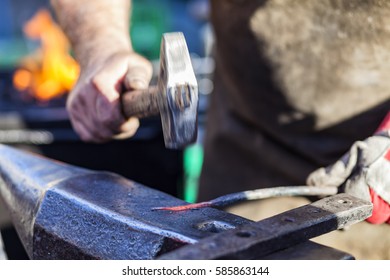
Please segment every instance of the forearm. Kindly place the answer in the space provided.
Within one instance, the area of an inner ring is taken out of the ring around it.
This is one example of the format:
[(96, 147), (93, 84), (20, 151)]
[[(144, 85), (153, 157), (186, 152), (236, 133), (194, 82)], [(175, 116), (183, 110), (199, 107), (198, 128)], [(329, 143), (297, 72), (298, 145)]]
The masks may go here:
[(98, 64), (104, 59), (117, 52), (127, 52), (132, 50), (129, 34), (129, 21), (131, 0), (113, 0), (115, 1), (105, 0), (82, 1), (76, 0), (51, 0), (51, 3), (57, 15), (59, 23), (71, 42), (76, 58), (83, 68), (95, 63)]

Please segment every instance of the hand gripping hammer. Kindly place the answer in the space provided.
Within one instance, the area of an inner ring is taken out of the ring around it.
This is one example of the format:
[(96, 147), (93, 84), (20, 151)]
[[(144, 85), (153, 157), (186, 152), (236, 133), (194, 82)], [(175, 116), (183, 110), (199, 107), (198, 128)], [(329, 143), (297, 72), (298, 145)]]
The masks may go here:
[(160, 113), (165, 144), (166, 148), (179, 149), (195, 141), (197, 136), (198, 86), (191, 62), (185, 39), (181, 32), (163, 34), (160, 53), (160, 66), (157, 86), (152, 86), (145, 90), (138, 90), (126, 92), (122, 95), (122, 109), (125, 117), (131, 117), (133, 116), (141, 118), (156, 115)]

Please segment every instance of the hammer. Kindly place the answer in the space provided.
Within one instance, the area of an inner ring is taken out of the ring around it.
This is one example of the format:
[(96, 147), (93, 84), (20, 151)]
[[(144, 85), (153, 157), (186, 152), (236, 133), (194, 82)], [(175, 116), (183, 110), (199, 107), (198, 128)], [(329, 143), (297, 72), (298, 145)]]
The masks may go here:
[(165, 146), (172, 149), (179, 149), (195, 141), (197, 136), (198, 87), (184, 36), (181, 32), (163, 34), (160, 53), (160, 66), (157, 86), (152, 86), (145, 90), (137, 90), (125, 92), (122, 96), (122, 109), (123, 113), (126, 118), (133, 117), (143, 118), (160, 114), (164, 138)]

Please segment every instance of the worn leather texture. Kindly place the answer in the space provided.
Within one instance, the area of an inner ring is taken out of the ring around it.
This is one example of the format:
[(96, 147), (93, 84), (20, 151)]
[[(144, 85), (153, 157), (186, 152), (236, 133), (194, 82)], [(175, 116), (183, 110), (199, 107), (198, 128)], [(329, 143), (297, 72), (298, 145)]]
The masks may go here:
[(390, 61), (390, 28), (390, 3), (383, 1), (345, 1), (327, 0), (323, 1), (249, 0), (212, 0), (211, 5), (211, 17), (216, 38), (215, 55), (216, 62), (215, 89), (211, 97), (205, 137), (205, 159), (201, 179), (200, 199), (208, 199), (233, 191), (284, 184), (302, 184), (310, 172), (322, 166), (327, 166), (343, 155), (355, 141), (364, 139), (373, 134), (390, 107), (390, 64), (384, 62)]

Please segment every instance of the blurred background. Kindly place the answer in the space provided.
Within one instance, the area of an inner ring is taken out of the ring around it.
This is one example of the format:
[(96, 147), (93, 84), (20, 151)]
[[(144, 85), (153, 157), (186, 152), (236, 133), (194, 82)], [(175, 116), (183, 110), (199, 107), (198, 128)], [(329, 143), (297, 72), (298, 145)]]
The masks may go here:
[[(198, 179), (203, 159), (202, 141), (206, 116), (208, 97), (213, 88), (212, 77), (214, 62), (211, 55), (213, 43), (212, 29), (208, 21), (209, 6), (207, 0), (133, 0), (133, 8), (130, 29), (134, 48), (153, 62), (155, 75), (152, 83), (156, 83), (161, 37), (164, 32), (183, 32), (187, 42), (198, 83), (200, 97), (198, 142), (183, 150), (167, 150), (164, 146), (161, 125), (159, 117), (143, 119), (139, 130), (133, 138), (123, 141), (114, 141), (104, 144), (83, 143), (72, 129), (65, 107), (66, 97), (77, 79), (79, 70), (77, 62), (73, 59), (71, 50), (66, 38), (57, 24), (48, 0), (0, 0), (0, 143), (41, 154), (47, 157), (89, 169), (111, 171), (143, 184), (192, 202), (196, 200)], [(8, 259), (26, 259), (27, 257), (12, 226), (8, 220), (6, 210), (0, 206), (0, 229)]]

